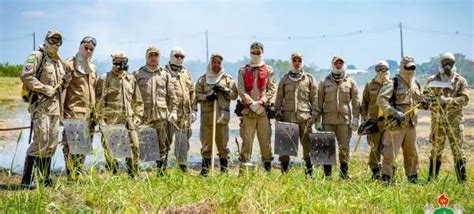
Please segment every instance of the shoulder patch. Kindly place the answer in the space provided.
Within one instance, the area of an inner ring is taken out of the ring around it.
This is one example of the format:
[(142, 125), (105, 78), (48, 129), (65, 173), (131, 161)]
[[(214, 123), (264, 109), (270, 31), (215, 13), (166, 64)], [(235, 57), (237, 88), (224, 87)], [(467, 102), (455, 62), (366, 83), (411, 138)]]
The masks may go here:
[(34, 54), (30, 54), (32, 55), (29, 55), (25, 62), (25, 64), (34, 64), (36, 61), (36, 56)]

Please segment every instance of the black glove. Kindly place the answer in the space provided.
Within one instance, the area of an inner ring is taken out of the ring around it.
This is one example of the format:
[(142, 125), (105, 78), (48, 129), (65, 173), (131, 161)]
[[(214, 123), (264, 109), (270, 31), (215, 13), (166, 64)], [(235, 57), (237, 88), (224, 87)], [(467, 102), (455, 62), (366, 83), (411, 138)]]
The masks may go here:
[(276, 111), (275, 116), (275, 120), (277, 121), (281, 121), (283, 116), (282, 112), (280, 111)]
[(211, 101), (213, 101), (217, 99), (217, 95), (213, 92), (215, 91), (213, 91), (206, 96), (206, 100)]
[(270, 104), (266, 109), (267, 115), (269, 119), (275, 119), (276, 116), (276, 112), (274, 104)]
[(423, 108), (426, 109), (428, 109), (432, 102), (432, 98), (428, 96), (424, 95), (426, 96), (423, 96), (421, 103)]
[(242, 115), (241, 111), (242, 111), (244, 106), (242, 101), (241, 100), (237, 100), (236, 107), (234, 111), (235, 114), (239, 117), (243, 116)]

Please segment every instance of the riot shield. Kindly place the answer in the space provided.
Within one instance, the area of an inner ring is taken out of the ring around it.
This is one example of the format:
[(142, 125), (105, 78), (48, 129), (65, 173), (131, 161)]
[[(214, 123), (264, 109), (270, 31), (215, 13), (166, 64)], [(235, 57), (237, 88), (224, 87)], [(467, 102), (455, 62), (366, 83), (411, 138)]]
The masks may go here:
[(139, 139), (139, 156), (141, 160), (145, 162), (152, 161), (160, 160), (160, 155), (159, 140), (157, 132), (155, 128), (147, 126), (140, 126), (137, 130), (138, 135)]
[(92, 155), (93, 151), (92, 146), (92, 142), (89, 128), (88, 124), (86, 120), (74, 119), (66, 119), (62, 121), (63, 123), (64, 129), (66, 136), (66, 138), (70, 153), (74, 155), (78, 154), (87, 155)]
[(175, 142), (174, 153), (178, 163), (181, 164), (183, 164), (187, 162), (187, 155), (189, 148), (189, 144), (188, 133), (186, 129), (175, 129)]
[(128, 130), (126, 129), (125, 125), (122, 124), (118, 125), (109, 125), (101, 126), (101, 130), (106, 144), (107, 149), (111, 157), (116, 158), (127, 158), (131, 157), (131, 147)]
[(278, 121), (276, 121), (275, 126), (275, 140), (274, 153), (278, 155), (297, 156), (298, 147), (299, 141), (299, 129), (298, 124)]
[(336, 165), (336, 138), (334, 132), (318, 132), (309, 134), (310, 142), (310, 157), (312, 165)]

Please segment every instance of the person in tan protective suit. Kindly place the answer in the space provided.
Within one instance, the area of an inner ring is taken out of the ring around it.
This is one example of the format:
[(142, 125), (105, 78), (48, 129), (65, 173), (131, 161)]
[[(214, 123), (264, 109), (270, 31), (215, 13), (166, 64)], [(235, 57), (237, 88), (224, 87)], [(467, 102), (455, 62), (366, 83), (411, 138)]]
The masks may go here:
[[(276, 120), (286, 122), (297, 123), (299, 127), (299, 136), (303, 150), (303, 160), (305, 161), (306, 167), (305, 173), (308, 177), (312, 175), (312, 166), (309, 154), (309, 135), (313, 122), (312, 115), (316, 115), (318, 96), (318, 91), (316, 81), (313, 76), (303, 70), (303, 55), (300, 53), (293, 53), (291, 56), (291, 70), (283, 76), (278, 85), (275, 104), (276, 116)], [(290, 160), (290, 156), (280, 156), (281, 168), (282, 173), (286, 173), (288, 169)]]
[(256, 133), (259, 143), (262, 160), (265, 170), (271, 171), (271, 162), (273, 159), (271, 149), (271, 130), (270, 121), (266, 112), (266, 109), (276, 92), (276, 84), (275, 82), (273, 68), (265, 64), (262, 58), (264, 48), (260, 42), (253, 42), (250, 47), (251, 59), (249, 63), (240, 68), (238, 78), (238, 92), (243, 102), (242, 116), (240, 134), (243, 140), (240, 158), (240, 162), (249, 162), (251, 158), (253, 141)]
[(383, 114), (380, 108), (377, 106), (376, 101), (378, 95), (383, 84), (390, 79), (390, 74), (389, 67), (388, 63), (384, 60), (380, 60), (375, 66), (376, 76), (371, 80), (366, 83), (363, 93), (360, 110), (361, 121), (372, 121), (377, 127), (379, 131), (375, 133), (371, 133), (367, 135), (367, 141), (370, 146), (369, 161), (369, 166), (373, 172), (372, 178), (377, 180), (381, 179), (381, 170), (382, 142), (382, 135), (384, 128), (385, 123)]
[[(196, 119), (196, 112), (192, 109), (195, 101), (195, 90), (190, 71), (186, 68), (183, 65), (185, 54), (183, 49), (179, 47), (175, 47), (171, 50), (170, 57), (170, 62), (163, 68), (170, 74), (175, 86), (174, 90), (178, 99), (177, 112), (177, 123), (169, 123), (167, 127), (167, 137), (166, 158), (171, 147), (176, 130), (179, 129), (185, 132), (189, 140), (192, 134), (191, 125)], [(185, 172), (187, 171), (187, 163), (183, 162), (178, 163), (180, 169)]]
[(153, 47), (149, 47), (146, 51), (146, 64), (133, 73), (137, 82), (144, 105), (144, 114), (142, 120), (144, 124), (149, 125), (155, 128), (159, 137), (160, 159), (156, 161), (158, 170), (158, 175), (162, 175), (166, 167), (167, 160), (166, 156), (168, 144), (167, 139), (166, 125), (168, 120), (172, 123), (177, 123), (177, 111), (178, 99), (174, 90), (175, 85), (169, 73), (159, 66), (160, 49)]
[(63, 111), (61, 102), (62, 90), (61, 84), (65, 88), (71, 77), (65, 75), (63, 64), (58, 52), (59, 47), (62, 45), (62, 35), (57, 31), (52, 30), (47, 32), (43, 45), (29, 55), (24, 64), (20, 77), (24, 85), (29, 91), (27, 101), (30, 103), (28, 109), (31, 114), (33, 139), (27, 150), (21, 184), (26, 187), (32, 187), (32, 175), (35, 168), (37, 169), (39, 177), (38, 176), (37, 181), (48, 186), (52, 184), (50, 176), (52, 157), (56, 151), (58, 140), (60, 118)]
[(467, 181), (466, 172), (467, 165), (465, 154), (463, 150), (465, 142), (463, 134), (464, 127), (463, 124), (464, 120), (462, 111), (464, 106), (468, 105), (469, 99), (469, 87), (467, 81), (457, 71), (455, 64), (455, 58), (454, 54), (448, 52), (441, 55), (440, 64), (441, 64), (439, 72), (429, 77), (427, 81), (428, 85), (434, 81), (446, 83), (452, 87), (448, 88), (427, 88), (425, 92), (428, 96), (432, 96), (436, 101), (432, 103), (430, 107), (431, 115), (431, 128), (430, 141), (432, 146), (429, 169), (428, 181), (438, 176), (442, 160), (442, 155), (446, 141), (448, 140), (453, 154), (455, 170), (459, 183), (463, 183)]
[(229, 138), (230, 102), (236, 99), (238, 95), (237, 88), (234, 81), (230, 75), (226, 73), (223, 67), (223, 56), (217, 53), (211, 55), (209, 64), (206, 73), (198, 79), (195, 86), (196, 94), (196, 106), (198, 102), (201, 107), (201, 117), (200, 136), (202, 148), (201, 149), (201, 153), (203, 160), (201, 173), (202, 177), (207, 175), (211, 164), (212, 152), (212, 137), (214, 102), (217, 102), (216, 117), (216, 132), (215, 140), (220, 161), (220, 168), (221, 172), (226, 172), (228, 165), (228, 158), (229, 150), (227, 146)]
[[(96, 105), (95, 89), (97, 81), (97, 67), (92, 61), (92, 56), (97, 43), (95, 38), (87, 36), (83, 38), (80, 44), (79, 50), (74, 57), (65, 62), (65, 73), (71, 76), (71, 80), (68, 84), (65, 93), (63, 119), (78, 119), (87, 121), (92, 141), (96, 123), (95, 118), (95, 103)], [(77, 155), (70, 154), (70, 150), (67, 142), (65, 130), (63, 133), (63, 151), (68, 179), (73, 180), (79, 176), (84, 166), (85, 155), (75, 154)]]
[[(349, 179), (350, 177), (348, 173), (349, 167), (349, 145), (352, 133), (352, 131), (357, 131), (359, 124), (359, 105), (358, 90), (355, 81), (346, 74), (344, 66), (345, 60), (340, 56), (335, 56), (332, 60), (332, 72), (324, 78), (320, 83), (318, 89), (318, 107), (319, 115), (315, 116), (316, 122), (316, 128), (335, 133), (337, 139), (339, 151), (340, 173), (340, 177), (343, 179)], [(331, 176), (332, 165), (324, 165), (323, 167), (325, 176)]]
[[(128, 168), (128, 172), (131, 177), (135, 177), (138, 173), (139, 151), (138, 153), (139, 143), (138, 135), (136, 129), (141, 123), (141, 119), (143, 116), (144, 107), (139, 88), (135, 79), (132, 75), (127, 72), (128, 68), (128, 59), (124, 53), (119, 52), (112, 54), (113, 67), (111, 71), (100, 77), (98, 84), (98, 90), (102, 91), (98, 95), (100, 98), (97, 104), (97, 112), (99, 116), (101, 126), (115, 124), (123, 124), (128, 129), (132, 152), (132, 157), (126, 159)], [(104, 140), (103, 143), (105, 155), (109, 168), (111, 168), (115, 175), (117, 172), (117, 161), (109, 156), (109, 152), (106, 148)]]
[(402, 148), (404, 161), (405, 174), (410, 182), (415, 183), (418, 181), (418, 158), (416, 142), (416, 132), (417, 114), (416, 110), (410, 112), (408, 111), (417, 108), (417, 104), (422, 102), (424, 108), (430, 102), (422, 97), (422, 89), (419, 83), (415, 81), (415, 74), (416, 64), (414, 58), (410, 56), (406, 56), (401, 60), (400, 67), (400, 73), (391, 80), (384, 83), (377, 99), (376, 104), (383, 110), (386, 120), (386, 129), (384, 133), (383, 140), (382, 180), (386, 182), (390, 182), (395, 166), (395, 160), (399, 150)]

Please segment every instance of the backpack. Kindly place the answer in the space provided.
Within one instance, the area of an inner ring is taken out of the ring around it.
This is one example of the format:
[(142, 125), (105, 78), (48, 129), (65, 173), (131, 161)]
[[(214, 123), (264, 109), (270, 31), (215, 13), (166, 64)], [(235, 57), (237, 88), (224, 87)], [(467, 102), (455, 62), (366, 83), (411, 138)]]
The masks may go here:
[[(396, 98), (396, 94), (395, 92), (398, 87), (398, 81), (396, 77), (395, 77), (392, 79), (393, 83), (394, 89), (392, 93), (392, 95), (389, 100), (390, 104), (394, 107), (396, 106), (396, 101), (395, 103)], [(421, 86), (419, 82), (415, 80), (415, 82), (418, 88), (421, 90)]]
[[(22, 100), (27, 103), (35, 103), (38, 98), (38, 97), (37, 93), (31, 90), (23, 83), (21, 92)], [(45, 60), (44, 53), (42, 49), (38, 50), (41, 52), (41, 59), (36, 71), (35, 78), (39, 79), (40, 78), (43, 71), (42, 66), (43, 65)]]

